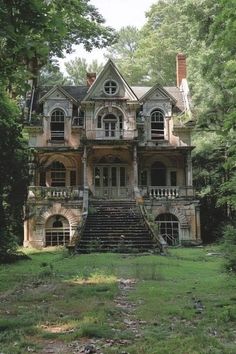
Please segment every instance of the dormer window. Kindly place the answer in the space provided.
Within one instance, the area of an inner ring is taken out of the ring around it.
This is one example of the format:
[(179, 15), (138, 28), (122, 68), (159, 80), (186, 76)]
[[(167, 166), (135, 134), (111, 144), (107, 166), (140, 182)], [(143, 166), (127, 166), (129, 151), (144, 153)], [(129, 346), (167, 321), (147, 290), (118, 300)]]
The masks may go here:
[(112, 96), (116, 94), (118, 90), (118, 84), (113, 80), (107, 80), (104, 84), (104, 91), (107, 95)]
[(164, 140), (164, 116), (163, 112), (159, 110), (156, 110), (151, 113), (151, 139), (154, 140)]

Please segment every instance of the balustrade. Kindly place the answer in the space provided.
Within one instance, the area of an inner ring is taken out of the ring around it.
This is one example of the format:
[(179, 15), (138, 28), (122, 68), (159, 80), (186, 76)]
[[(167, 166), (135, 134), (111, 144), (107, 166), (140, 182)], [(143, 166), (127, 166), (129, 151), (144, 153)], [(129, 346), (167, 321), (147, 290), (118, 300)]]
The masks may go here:
[(72, 186), (64, 187), (49, 187), (31, 186), (30, 188), (29, 186), (29, 191), (34, 194), (30, 197), (34, 196), (35, 198), (44, 199), (82, 199), (83, 197), (83, 193), (82, 188), (78, 187), (70, 187)]
[(193, 187), (189, 187), (169, 186), (149, 186), (145, 187), (141, 186), (139, 188), (142, 196), (151, 199), (174, 199), (184, 197), (194, 197), (194, 191)]

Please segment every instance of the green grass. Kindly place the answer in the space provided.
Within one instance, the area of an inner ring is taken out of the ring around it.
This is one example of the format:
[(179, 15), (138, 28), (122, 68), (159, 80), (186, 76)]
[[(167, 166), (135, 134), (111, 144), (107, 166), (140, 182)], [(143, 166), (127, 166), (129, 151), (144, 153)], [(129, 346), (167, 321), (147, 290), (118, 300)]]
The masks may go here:
[[(125, 350), (131, 354), (161, 354), (170, 353), (185, 354), (236, 353), (236, 278), (224, 272), (222, 267), (223, 259), (219, 256), (207, 256), (208, 248), (200, 248), (172, 249), (167, 256), (149, 255), (96, 254), (75, 256), (69, 256), (65, 250), (60, 248), (43, 251), (26, 250), (32, 260), (24, 260), (12, 265), (0, 265), (0, 351), (5, 354), (23, 354), (31, 350), (39, 354), (51, 340), (66, 344), (86, 338), (99, 338), (115, 340), (129, 338), (132, 344), (126, 345)], [(124, 314), (115, 305), (114, 299), (119, 295), (118, 278), (135, 278), (137, 282), (134, 289), (129, 292), (129, 301), (135, 304), (134, 313), (137, 320), (147, 321), (140, 327), (141, 337), (136, 338), (124, 325)], [(125, 349), (115, 345), (103, 349), (103, 353), (118, 353)], [(195, 304), (199, 299), (204, 307), (200, 312), (196, 311)]]

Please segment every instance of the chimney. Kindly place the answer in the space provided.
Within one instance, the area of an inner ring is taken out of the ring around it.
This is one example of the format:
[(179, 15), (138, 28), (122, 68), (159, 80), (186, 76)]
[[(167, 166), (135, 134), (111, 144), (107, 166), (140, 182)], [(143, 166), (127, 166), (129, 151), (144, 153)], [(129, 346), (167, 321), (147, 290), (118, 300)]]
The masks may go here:
[(177, 83), (177, 87), (180, 87), (182, 80), (185, 79), (187, 75), (186, 70), (186, 58), (185, 54), (181, 53), (178, 53), (176, 57), (176, 73)]
[(89, 87), (93, 84), (96, 79), (96, 73), (87, 73), (87, 86)]

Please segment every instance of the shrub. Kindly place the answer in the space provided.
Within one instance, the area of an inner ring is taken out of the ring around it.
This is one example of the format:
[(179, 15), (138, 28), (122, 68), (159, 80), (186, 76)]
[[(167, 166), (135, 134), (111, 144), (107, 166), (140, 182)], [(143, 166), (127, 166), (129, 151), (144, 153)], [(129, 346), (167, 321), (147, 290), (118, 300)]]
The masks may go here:
[(225, 257), (225, 266), (227, 270), (231, 271), (236, 272), (236, 227), (232, 225), (228, 225), (227, 227), (226, 225), (223, 235), (223, 249)]

